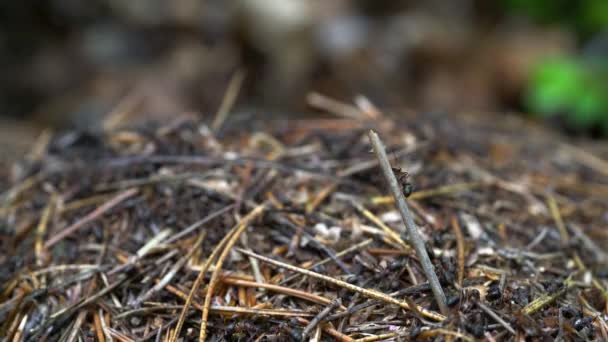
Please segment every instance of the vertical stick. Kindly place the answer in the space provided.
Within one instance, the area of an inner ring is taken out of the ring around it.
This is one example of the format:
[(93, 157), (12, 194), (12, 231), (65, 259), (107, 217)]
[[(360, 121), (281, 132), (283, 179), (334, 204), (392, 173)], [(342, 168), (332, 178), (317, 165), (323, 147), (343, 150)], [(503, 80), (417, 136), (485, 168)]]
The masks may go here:
[(423, 241), (411, 215), (403, 194), (389, 162), (383, 145), (377, 133), (370, 129), (368, 134), (376, 155), (378, 159), (384, 176), (387, 181), (403, 221), (408, 231), (409, 237), (419, 259), (424, 272), (433, 292), (435, 299), (442, 314), (448, 315), (449, 311), (446, 302), (446, 298), (427, 252)]

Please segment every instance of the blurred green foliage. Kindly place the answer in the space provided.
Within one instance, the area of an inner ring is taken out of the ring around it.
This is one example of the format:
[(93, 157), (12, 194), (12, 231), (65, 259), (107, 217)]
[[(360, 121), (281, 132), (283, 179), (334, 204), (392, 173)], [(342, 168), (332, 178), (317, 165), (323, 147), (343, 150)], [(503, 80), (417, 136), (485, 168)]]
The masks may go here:
[(521, 14), (541, 23), (546, 23), (557, 24), (568, 27), (575, 32), (583, 37), (587, 37), (607, 28), (608, 28), (608, 1), (604, 0), (502, 0), (508, 12), (515, 14)]
[[(565, 57), (543, 61), (536, 67), (531, 76), (524, 103), (528, 110), (546, 117), (559, 116), (571, 130), (578, 132), (600, 131), (603, 135), (608, 136), (608, 51), (600, 51), (600, 55), (591, 57)], [(608, 0), (503, 0), (509, 12), (526, 16), (537, 22), (558, 25), (569, 29), (578, 36), (582, 43), (603, 31), (608, 31)]]
[(566, 57), (546, 61), (540, 64), (532, 74), (527, 94), (524, 103), (533, 112), (546, 116), (563, 115), (563, 119), (570, 128), (578, 132), (586, 132), (596, 129), (600, 129), (604, 135), (608, 135), (608, 63), (598, 61), (597, 63)]

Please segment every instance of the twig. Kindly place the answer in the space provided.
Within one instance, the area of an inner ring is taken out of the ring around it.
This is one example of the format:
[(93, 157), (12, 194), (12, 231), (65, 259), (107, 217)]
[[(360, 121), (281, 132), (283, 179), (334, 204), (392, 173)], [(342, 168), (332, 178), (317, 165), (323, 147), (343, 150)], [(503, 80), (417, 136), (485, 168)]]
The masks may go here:
[[(67, 341), (70, 342), (76, 341), (80, 328), (85, 321), (88, 314), (88, 310), (81, 310), (78, 315), (72, 326), (72, 331), (69, 336)], [(97, 288), (97, 282), (95, 278), (93, 278), (88, 281), (88, 284), (84, 294), (85, 298), (90, 296), (92, 292)], [(97, 259), (98, 266), (102, 261), (106, 253), (106, 249), (104, 248)]]
[(245, 70), (239, 69), (232, 77), (229, 83), (223, 98), (220, 106), (214, 120), (212, 124), (212, 128), (215, 132), (220, 128), (227, 117), (235, 102), (245, 77)]
[(339, 298), (333, 301), (313, 318), (307, 326), (303, 329), (302, 336), (302, 340), (305, 340), (315, 327), (333, 310), (340, 306), (341, 306), (341, 301)]
[(231, 285), (246, 287), (250, 287), (267, 289), (271, 291), (280, 293), (288, 295), (306, 300), (319, 304), (324, 305), (328, 305), (332, 303), (330, 299), (307, 292), (299, 290), (272, 284), (255, 282), (246, 280), (239, 279), (228, 277), (221, 279), (223, 283)]
[(608, 162), (583, 149), (570, 145), (566, 144), (562, 144), (562, 148), (570, 152), (571, 154), (570, 156), (577, 160), (579, 162), (583, 164), (597, 172), (603, 174), (604, 176), (608, 176)]
[(417, 336), (420, 338), (426, 338), (433, 337), (437, 335), (441, 335), (452, 336), (456, 337), (468, 342), (473, 342), (477, 341), (473, 338), (463, 333), (461, 333), (457, 331), (453, 331), (443, 328), (436, 328), (438, 329), (427, 330), (422, 332)]
[(547, 202), (551, 213), (559, 231), (561, 242), (562, 247), (568, 246), (569, 241), (569, 235), (566, 227), (563, 221), (559, 208), (555, 199), (550, 193), (547, 197)]
[(334, 182), (324, 187), (314, 196), (310, 202), (306, 204), (306, 213), (309, 214), (316, 210), (317, 207), (337, 188), (338, 184)]
[(101, 320), (103, 319), (100, 314), (101, 310), (102, 309), (99, 310), (94, 312), (94, 324), (97, 340), (97, 341), (101, 342), (105, 342), (105, 337), (102, 326)]
[(461, 227), (456, 216), (452, 216), (452, 227), (456, 238), (457, 246), (458, 273), (457, 278), (458, 284), (461, 288), (463, 284), (465, 265), (465, 252), (464, 239)]
[(320, 326), (317, 326), (315, 330), (314, 329), (314, 333), (312, 336), (309, 340), (309, 342), (321, 342), (322, 336), (322, 330)]
[(233, 228), (233, 232), (229, 234), (230, 237), (225, 246), (217, 261), (208, 286), (203, 306), (203, 310), (201, 318), (201, 323), (199, 339), (200, 342), (204, 342), (206, 337), (207, 322), (211, 300), (216, 285), (219, 279), (221, 268), (231, 249), (251, 222), (261, 215), (266, 210), (266, 204), (261, 204), (254, 209), (248, 214)]
[[(336, 253), (332, 249), (321, 243), (313, 236), (302, 229), (301, 234), (308, 239), (311, 245), (312, 245), (329, 256), (334, 262), (344, 273), (348, 274), (352, 274), (348, 267), (340, 260), (336, 257)], [(298, 231), (299, 226), (295, 224), (289, 219), (281, 215), (274, 214), (270, 217), (277, 222), (281, 224), (285, 225), (297, 231)]]
[(44, 247), (43, 242), (44, 236), (47, 230), (49, 220), (54, 209), (56, 199), (56, 195), (52, 195), (48, 203), (43, 212), (36, 231), (35, 248), (36, 261), (38, 266), (43, 266), (44, 262)]
[(48, 249), (66, 237), (72, 234), (89, 223), (93, 221), (123, 201), (137, 194), (138, 190), (136, 189), (129, 189), (120, 193), (105, 203), (71, 225), (58, 233), (52, 237), (45, 243), (44, 247)]
[(536, 299), (530, 303), (522, 309), (522, 313), (526, 315), (531, 315), (535, 313), (541, 309), (555, 301), (556, 299), (565, 294), (572, 285), (570, 280), (567, 279), (564, 286), (560, 289), (554, 293), (546, 294)]
[(443, 315), (448, 315), (449, 311), (446, 302), (446, 298), (438, 279), (431, 261), (426, 250), (424, 242), (421, 237), (410, 213), (404, 196), (387, 158), (383, 145), (376, 132), (370, 130), (368, 134), (376, 155), (379, 160), (381, 168), (391, 190), (392, 194), (395, 199), (398, 209), (401, 214), (402, 219), (408, 231), (410, 240), (415, 250), (428, 281), (431, 286), (435, 299)]
[[(335, 181), (346, 184), (352, 184), (361, 185), (360, 183), (341, 177), (324, 173), (320, 171), (296, 166), (292, 166), (274, 161), (243, 156), (237, 158), (231, 157), (216, 157), (201, 155), (152, 155), (148, 156), (133, 156), (102, 159), (90, 167), (97, 167), (114, 168), (131, 166), (135, 164), (146, 163), (180, 164), (187, 165), (204, 165), (206, 166), (218, 164), (227, 165), (246, 165), (252, 162), (257, 168), (274, 169), (279, 171), (294, 172), (299, 172), (318, 179), (325, 179)], [(63, 170), (61, 171), (69, 170), (69, 168)]]
[(308, 105), (314, 108), (323, 110), (336, 115), (351, 119), (356, 119), (358, 120), (366, 118), (366, 115), (358, 108), (352, 105), (341, 102), (321, 94), (314, 92), (308, 94), (306, 100)]
[(516, 332), (510, 325), (510, 324), (503, 319), (490, 308), (484, 304), (480, 302), (476, 302), (476, 305), (482, 310), (488, 314), (493, 319), (498, 323), (502, 325), (507, 331), (508, 331), (515, 336)]
[(144, 93), (141, 89), (137, 89), (126, 95), (114, 108), (113, 108), (111, 112), (106, 115), (103, 121), (102, 125), (103, 129), (107, 132), (111, 131), (116, 128), (130, 115), (140, 106), (144, 99)]
[[(339, 252), (335, 254), (335, 257), (338, 258), (364, 247), (365, 247), (373, 242), (373, 239), (370, 238)], [(330, 256), (310, 266), (303, 268), (308, 269), (314, 269), (329, 262), (333, 260)], [(301, 274), (295, 274), (286, 278), (279, 283), (281, 285), (289, 282), (301, 276)]]
[(101, 184), (95, 187), (95, 191), (101, 192), (106, 191), (135, 187), (141, 187), (147, 185), (149, 185), (166, 182), (167, 183), (172, 183), (183, 182), (188, 180), (192, 178), (200, 177), (202, 174), (195, 172), (186, 172), (184, 173), (168, 175), (154, 175), (147, 177), (140, 178), (126, 179), (110, 183)]
[[(347, 289), (361, 294), (366, 297), (379, 300), (388, 303), (397, 305), (406, 310), (410, 310), (410, 306), (405, 302), (391, 297), (381, 292), (375, 290), (363, 288), (351, 284), (328, 276), (275, 260), (243, 249), (237, 248), (236, 250), (246, 255), (252, 256), (266, 263), (280, 267), (312, 277)], [(445, 320), (445, 316), (436, 312), (417, 306), (418, 310), (426, 317), (439, 321)]]
[[(437, 196), (444, 195), (453, 194), (466, 191), (483, 185), (483, 182), (470, 182), (466, 183), (462, 183), (450, 184), (442, 186), (432, 189), (416, 191), (409, 196), (409, 199), (415, 200), (424, 199)], [(373, 197), (371, 200), (372, 204), (390, 204), (396, 202), (392, 196), (381, 196), (379, 197)]]
[(106, 327), (104, 330), (111, 336), (117, 339), (122, 342), (136, 342), (136, 340), (128, 335), (110, 327)]
[(164, 241), (165, 244), (170, 244), (178, 240), (196, 230), (203, 225), (220, 216), (234, 208), (234, 204), (230, 204), (217, 211), (212, 213), (200, 220), (183, 229), (183, 230)]
[(407, 251), (411, 251), (411, 247), (394, 231), (383, 222), (375, 215), (360, 204), (353, 200), (351, 202), (354, 207), (364, 216), (373, 223), (382, 229), (388, 238), (398, 245), (402, 250)]
[[(211, 312), (215, 314), (236, 314), (251, 315), (268, 316), (291, 317), (312, 317), (314, 314), (307, 312), (294, 310), (274, 309), (250, 308), (246, 308), (230, 306), (213, 305), (210, 309)], [(183, 309), (183, 305), (160, 305), (158, 306), (142, 308), (125, 311), (113, 317), (114, 320), (124, 319), (134, 315), (140, 315), (146, 313), (150, 313), (159, 311)], [(193, 302), (193, 306), (201, 312), (203, 308), (203, 305), (199, 303)], [(180, 298), (184, 299), (188, 296), (180, 291)], [(176, 290), (173, 287), (172, 290)], [(176, 292), (170, 291), (170, 292), (174, 293)]]
[[(334, 337), (340, 341), (345, 342), (352, 342), (355, 340), (354, 339), (346, 335), (335, 329), (331, 326), (331, 325), (327, 324), (322, 326), (322, 330), (329, 335)], [(298, 317), (296, 319), (300, 324), (304, 325), (308, 325), (310, 322), (304, 318)]]
[(355, 340), (355, 342), (372, 342), (384, 340), (392, 338), (399, 336), (400, 332), (393, 332), (389, 333), (361, 338)]
[[(347, 316), (371, 306), (379, 304), (377, 300), (373, 301), (369, 301), (356, 305), (350, 307), (347, 311), (334, 314), (327, 318), (331, 321), (340, 318)], [(427, 291), (431, 289), (427, 282), (422, 284), (416, 285), (390, 293), (388, 296), (392, 297), (412, 294), (419, 293), (422, 291)], [(421, 314), (424, 316), (424, 313)]]
[[(194, 283), (186, 299), (186, 301), (178, 319), (175, 330), (171, 335), (169, 341), (173, 342), (177, 341), (182, 328), (189, 308), (193, 298), (194, 294), (198, 290), (203, 279), (205, 274), (213, 261), (220, 252), (222, 247), (226, 244), (230, 237), (234, 229), (227, 234), (226, 234), (216, 247), (200, 269), (199, 273), (196, 278)], [(166, 289), (171, 289), (168, 285)]]
[(173, 266), (162, 278), (157, 284), (148, 291), (135, 300), (133, 304), (134, 306), (138, 306), (142, 303), (161, 290), (170, 282), (177, 273), (185, 264), (192, 256), (195, 252), (200, 246), (204, 239), (206, 235), (206, 231), (202, 231), (197, 240), (192, 246), (185, 256), (176, 263)]
[(571, 224), (570, 227), (576, 238), (578, 238), (582, 243), (584, 247), (594, 254), (596, 258), (599, 263), (608, 262), (608, 254), (590, 238), (584, 232), (579, 226), (575, 224)]

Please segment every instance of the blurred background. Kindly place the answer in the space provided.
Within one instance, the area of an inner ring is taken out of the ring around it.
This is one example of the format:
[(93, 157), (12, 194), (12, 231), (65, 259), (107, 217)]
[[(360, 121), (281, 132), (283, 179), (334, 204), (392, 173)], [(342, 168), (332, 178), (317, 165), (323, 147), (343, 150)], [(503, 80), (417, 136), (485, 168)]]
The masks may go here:
[(573, 134), (603, 139), (608, 135), (608, 0), (394, 1), (362, 0), (128, 0), (47, 0), (0, 1), (0, 141), (5, 153), (19, 154), (39, 134), (41, 127), (97, 129), (106, 115), (120, 106), (131, 106), (135, 115), (130, 120), (161, 120), (185, 113), (212, 119), (232, 78), (245, 75), (235, 109), (257, 115), (304, 113), (311, 110), (305, 102), (311, 90), (347, 102), (362, 93), (380, 107), (459, 115), (463, 112), (530, 116)]

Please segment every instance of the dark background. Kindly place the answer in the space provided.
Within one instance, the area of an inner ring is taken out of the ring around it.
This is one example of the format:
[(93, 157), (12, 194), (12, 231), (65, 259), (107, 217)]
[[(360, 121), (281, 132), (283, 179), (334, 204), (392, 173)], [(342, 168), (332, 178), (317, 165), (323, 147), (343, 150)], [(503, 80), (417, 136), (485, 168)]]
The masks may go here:
[[(606, 78), (578, 76), (587, 73), (598, 75), (595, 64), (606, 65), (608, 9), (605, 1), (410, 1), (337, 0), (321, 1), (297, 0), (178, 1), (145, 0), (54, 0), (32, 1), (5, 1), (0, 4), (0, 104), (3, 144), (24, 145), (37, 135), (41, 127), (97, 129), (104, 116), (128, 96), (142, 97), (135, 113), (143, 120), (166, 119), (189, 111), (208, 119), (216, 112), (231, 77), (238, 69), (247, 72), (236, 109), (257, 114), (289, 115), (307, 112), (306, 95), (313, 90), (349, 103), (361, 93), (383, 108), (439, 112), (454, 115), (461, 112), (540, 113), (567, 131), (601, 138), (608, 126), (608, 117), (605, 113)], [(591, 65), (590, 60), (605, 61)]]

